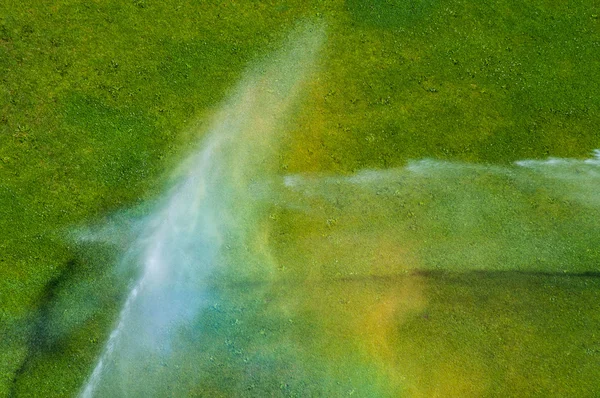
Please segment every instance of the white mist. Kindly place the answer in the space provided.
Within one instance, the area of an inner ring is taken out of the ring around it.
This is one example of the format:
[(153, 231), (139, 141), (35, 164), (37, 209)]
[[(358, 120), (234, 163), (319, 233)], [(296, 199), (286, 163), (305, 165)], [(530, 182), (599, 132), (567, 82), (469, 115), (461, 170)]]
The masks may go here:
[[(144, 390), (142, 383), (150, 383), (161, 374), (154, 375), (141, 368), (152, 362), (167, 360), (172, 357), (179, 330), (196, 317), (206, 304), (212, 280), (227, 278), (251, 278), (268, 279), (272, 268), (268, 254), (253, 236), (263, 215), (261, 203), (247, 194), (253, 182), (267, 179), (275, 165), (272, 159), (288, 114), (310, 72), (323, 36), (322, 28), (310, 26), (293, 35), (287, 48), (268, 60), (268, 64), (249, 73), (215, 117), (198, 151), (185, 161), (178, 172), (177, 181), (157, 207), (148, 215), (123, 260), (135, 262), (141, 269), (141, 277), (131, 289), (114, 328), (96, 365), (80, 394), (82, 398), (97, 396), (124, 396), (137, 395)], [(144, 374), (144, 381), (135, 378)]]

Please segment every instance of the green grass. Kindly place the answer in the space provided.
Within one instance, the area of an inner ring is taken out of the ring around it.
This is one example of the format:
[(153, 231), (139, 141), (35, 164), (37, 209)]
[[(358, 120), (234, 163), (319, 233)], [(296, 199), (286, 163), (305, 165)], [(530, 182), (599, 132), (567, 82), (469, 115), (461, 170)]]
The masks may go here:
[[(119, 308), (125, 290), (110, 268), (116, 253), (107, 248), (77, 246), (65, 236), (70, 229), (156, 197), (163, 189), (166, 174), (197, 141), (188, 128), (200, 118), (200, 127), (232, 89), (246, 67), (269, 54), (299, 19), (323, 19), (329, 28), (320, 73), (310, 90), (281, 158), (281, 172), (315, 171), (349, 173), (362, 168), (384, 168), (404, 165), (407, 160), (426, 157), (503, 165), (518, 159), (557, 156), (583, 158), (600, 145), (599, 7), (592, 1), (505, 1), (494, 2), (417, 0), (360, 2), (202, 2), (138, 0), (134, 1), (47, 1), (25, 2), (8, 0), (0, 3), (0, 396), (62, 396), (74, 394), (84, 381)], [(441, 278), (425, 290), (434, 314), (454, 318), (425, 327), (410, 322), (401, 324), (410, 340), (398, 340), (397, 350), (413, 355), (414, 380), (424, 383), (410, 391), (417, 396), (437, 389), (420, 379), (430, 365), (458, 351), (461, 364), (479, 375), (474, 387), (485, 386), (484, 395), (592, 396), (599, 393), (589, 380), (597, 379), (597, 343), (588, 331), (597, 328), (596, 281), (561, 279), (551, 293), (540, 288), (522, 289), (511, 299), (490, 300), (496, 306), (470, 305), (457, 312), (445, 312), (454, 295), (454, 280)], [(586, 356), (578, 351), (571, 361), (558, 361), (553, 354), (563, 342), (591, 345)], [(502, 333), (472, 331), (481, 322), (492, 328), (505, 328), (516, 349), (490, 342)], [(511, 296), (519, 280), (494, 285), (493, 296)], [(530, 320), (530, 342), (519, 344), (517, 324)], [(465, 295), (478, 302), (488, 287), (474, 284)], [(69, 316), (59, 313), (79, 300), (91, 301)], [(278, 221), (284, 233), (302, 228), (285, 219)], [(547, 303), (553, 297), (565, 296), (567, 308)], [(533, 381), (516, 380), (521, 373), (534, 374)], [(300, 322), (313, 322), (310, 308)], [(590, 312), (587, 318), (580, 317), (577, 307)], [(432, 352), (418, 342), (433, 342)], [(488, 318), (497, 312), (504, 318), (494, 321)], [(478, 353), (472, 362), (464, 352)]]

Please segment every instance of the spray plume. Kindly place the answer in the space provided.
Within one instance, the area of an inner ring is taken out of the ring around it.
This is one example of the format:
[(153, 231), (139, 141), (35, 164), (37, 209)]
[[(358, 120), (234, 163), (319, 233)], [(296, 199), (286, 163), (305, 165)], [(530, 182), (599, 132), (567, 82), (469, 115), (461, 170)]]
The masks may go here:
[(323, 35), (322, 27), (310, 26), (292, 35), (289, 45), (266, 64), (248, 73), (231, 97), (216, 115), (199, 149), (178, 170), (175, 184), (159, 203), (141, 223), (135, 223), (137, 235), (122, 260), (139, 265), (141, 274), (125, 301), (116, 326), (110, 335), (104, 350), (80, 396), (84, 398), (95, 396), (138, 396), (144, 393), (154, 396), (164, 388), (185, 388), (186, 384), (169, 377), (183, 378), (183, 371), (166, 376), (164, 369), (167, 365), (180, 366), (184, 356), (188, 362), (194, 359), (185, 355), (189, 348), (176, 337), (185, 330), (190, 331), (195, 320), (211, 300), (211, 286), (218, 280), (236, 281), (269, 280), (273, 265), (263, 243), (256, 238), (264, 209), (259, 201), (251, 199), (248, 193), (256, 181), (268, 179), (274, 165), (273, 157), (288, 115), (312, 69)]
[[(402, 372), (392, 367), (382, 370), (373, 358), (385, 351), (371, 348), (386, 346), (385, 336), (371, 325), (401, 320), (424, 305), (419, 271), (504, 271), (558, 273), (597, 273), (600, 256), (598, 249), (600, 206), (596, 192), (600, 179), (600, 153), (587, 160), (564, 159), (526, 160), (507, 166), (470, 164), (427, 159), (409, 162), (406, 167), (386, 170), (363, 170), (351, 175), (298, 174), (281, 177), (276, 174), (278, 142), (298, 95), (310, 75), (323, 35), (322, 28), (311, 26), (293, 36), (287, 48), (248, 74), (214, 118), (198, 150), (179, 167), (172, 189), (141, 220), (131, 221), (132, 240), (121, 261), (139, 266), (140, 276), (132, 287), (103, 352), (80, 396), (188, 396), (199, 392), (206, 396), (272, 396), (276, 395), (335, 396), (357, 392), (362, 396), (398, 396), (403, 383), (389, 383)], [(334, 293), (356, 294), (353, 300), (365, 307), (341, 315), (324, 297)], [(121, 228), (108, 228), (98, 234), (81, 234), (82, 239), (114, 238), (123, 241)], [(275, 208), (275, 219), (286, 219), (285, 239), (269, 242), (269, 236), (283, 226), (266, 216)], [(377, 298), (386, 288), (389, 293), (382, 302), (371, 302), (361, 295), (360, 288)], [(355, 349), (364, 345), (356, 336), (371, 329), (367, 353)], [(345, 345), (335, 341), (346, 333), (350, 336)], [(300, 315), (303, 330), (293, 328)], [(382, 288), (377, 280), (395, 281)], [(356, 284), (356, 293), (347, 289)]]
[[(373, 275), (383, 276), (422, 270), (465, 271), (500, 271), (573, 274), (599, 273), (600, 203), (597, 192), (600, 181), (600, 152), (596, 150), (590, 159), (571, 159), (523, 160), (511, 165), (488, 165), (426, 159), (409, 162), (405, 167), (382, 170), (363, 170), (351, 175), (298, 174), (284, 176), (283, 185), (288, 189), (283, 202), (301, 225), (323, 225), (299, 235), (297, 252), (287, 258), (302, 257), (301, 263), (312, 260), (320, 275), (340, 276)], [(394, 260), (380, 262), (376, 258), (392, 256)], [(327, 252), (327, 257), (316, 255)], [(328, 239), (316, 239), (320, 235)]]

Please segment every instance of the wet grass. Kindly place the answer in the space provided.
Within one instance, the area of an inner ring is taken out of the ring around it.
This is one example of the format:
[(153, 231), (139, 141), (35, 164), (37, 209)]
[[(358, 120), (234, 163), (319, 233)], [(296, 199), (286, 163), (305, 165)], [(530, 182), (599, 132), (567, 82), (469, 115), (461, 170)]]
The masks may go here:
[[(503, 1), (492, 4), (458, 1), (361, 2), (205, 3), (138, 1), (3, 2), (0, 6), (0, 396), (65, 396), (75, 393), (88, 375), (124, 294), (111, 270), (114, 248), (79, 248), (64, 235), (71, 228), (157, 196), (168, 171), (197, 141), (185, 129), (199, 117), (201, 124), (231, 89), (248, 63), (267, 55), (299, 18), (323, 19), (328, 25), (328, 38), (319, 79), (314, 82), (280, 160), (282, 173), (316, 171), (349, 173), (362, 168), (382, 168), (405, 165), (406, 160), (425, 157), (504, 165), (517, 159), (556, 156), (583, 158), (600, 145), (599, 8), (592, 2)], [(598, 344), (592, 331), (598, 328), (597, 279), (514, 276), (487, 278), (441, 275), (424, 281), (422, 307), (413, 308), (378, 341), (375, 329), (362, 336), (358, 326), (345, 334), (357, 339), (356, 345), (393, 341), (381, 360), (331, 376), (349, 383), (347, 374), (368, 380), (378, 374), (412, 395), (592, 396), (599, 393), (591, 381), (598, 379)], [(306, 300), (296, 339), (309, 350), (321, 350), (334, 341), (334, 364), (355, 346), (329, 330), (346, 325), (349, 318), (334, 318), (329, 325), (320, 319), (339, 309)], [(308, 232), (318, 228), (283, 217), (277, 220), (283, 243), (304, 226)], [(332, 283), (328, 288), (332, 303), (342, 303), (348, 285)], [(276, 386), (282, 395), (308, 391), (308, 385), (284, 383)], [(380, 315), (394, 320), (407, 301), (403, 298)], [(357, 287), (351, 302), (365, 300), (374, 291)], [(232, 392), (213, 378), (203, 391)], [(336, 367), (325, 362), (308, 379)], [(387, 393), (354, 386), (346, 392)], [(326, 258), (330, 254), (325, 246), (315, 257)], [(57, 311), (72, 307), (74, 314)], [(433, 368), (433, 378), (424, 377)]]

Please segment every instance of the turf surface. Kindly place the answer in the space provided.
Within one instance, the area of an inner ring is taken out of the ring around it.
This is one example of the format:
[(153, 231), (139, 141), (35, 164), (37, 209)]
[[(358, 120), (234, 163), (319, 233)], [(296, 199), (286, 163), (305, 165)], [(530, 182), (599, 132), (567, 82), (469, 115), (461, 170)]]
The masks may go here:
[[(471, 1), (406, 1), (257, 2), (117, 1), (46, 1), (22, 2), (9, 0), (0, 3), (0, 396), (69, 396), (78, 392), (100, 351), (126, 293), (125, 283), (110, 270), (116, 255), (114, 249), (76, 245), (66, 237), (71, 229), (158, 196), (164, 186), (165, 176), (194, 145), (205, 121), (226, 97), (248, 65), (269, 55), (299, 19), (320, 20), (328, 27), (320, 70), (295, 120), (278, 167), (282, 174), (314, 172), (348, 174), (364, 168), (378, 169), (405, 166), (408, 160), (424, 158), (501, 165), (525, 158), (568, 157), (584, 159), (600, 144), (600, 57), (600, 9), (594, 1), (498, 1), (492, 5)], [(324, 359), (307, 378), (330, 375), (332, 384), (314, 392), (343, 392), (382, 396), (404, 390), (409, 396), (595, 396), (599, 388), (589, 381), (599, 377), (597, 282), (593, 275), (569, 277), (543, 276), (451, 275), (441, 274), (408, 277), (406, 294), (373, 282), (353, 288), (355, 298), (344, 298), (347, 285), (325, 279), (326, 303), (310, 298), (296, 306), (300, 332), (281, 329), (279, 339), (297, 340), (305, 349), (323, 352)], [(322, 228), (309, 221), (295, 220), (284, 212), (275, 218), (284, 244), (305, 231)], [(231, 395), (229, 379), (212, 378), (209, 385), (191, 387), (189, 394)], [(276, 386), (278, 394), (302, 394), (309, 386), (265, 379), (256, 385)], [(359, 319), (360, 307), (345, 312), (333, 306), (356, 302), (374, 310), (373, 319)], [(240, 379), (240, 362), (224, 357), (234, 379)], [(375, 291), (392, 305), (368, 303)], [(598, 249), (592, 246), (584, 261), (597, 258)], [(297, 287), (297, 295), (316, 294), (307, 288)], [(315, 253), (315, 259), (328, 256), (326, 247)], [(349, 368), (334, 369), (341, 357)], [(356, 356), (346, 354), (356, 346), (363, 347)], [(386, 323), (372, 330), (363, 325)]]

